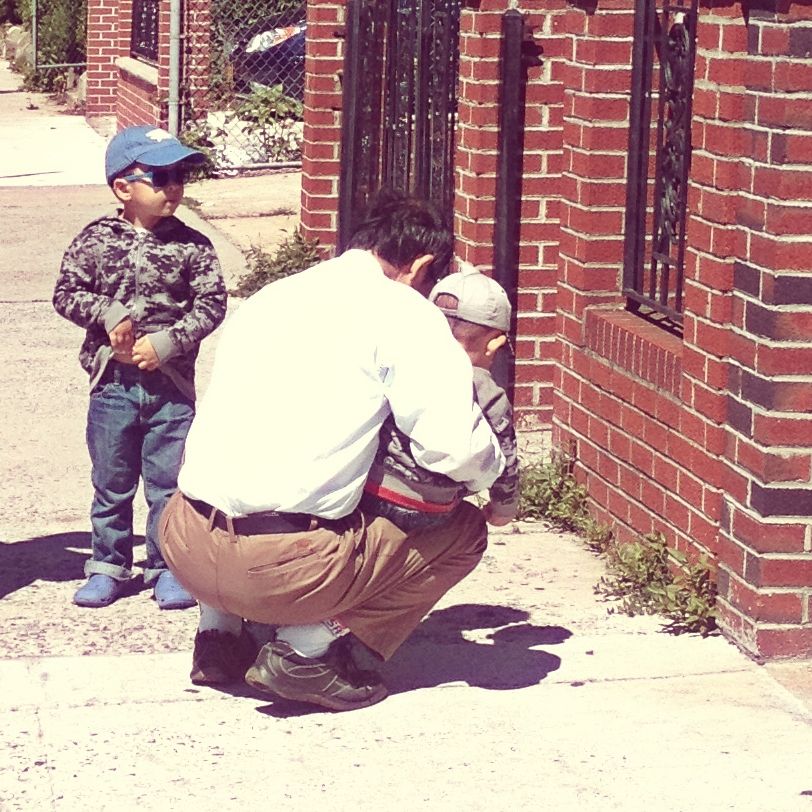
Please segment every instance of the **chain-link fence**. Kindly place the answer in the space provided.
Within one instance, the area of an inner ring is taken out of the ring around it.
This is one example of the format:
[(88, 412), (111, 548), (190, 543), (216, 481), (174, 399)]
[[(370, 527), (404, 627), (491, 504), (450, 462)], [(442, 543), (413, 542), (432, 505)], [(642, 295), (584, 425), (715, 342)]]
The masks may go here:
[(218, 168), (244, 168), (300, 161), (302, 130), (302, 104), (304, 92), (305, 4), (302, 0), (187, 0), (185, 6), (181, 92), (183, 133), (186, 140), (206, 149)]
[(76, 76), (85, 65), (87, 2), (83, 0), (8, 0), (0, 5), (0, 23), (20, 24), (24, 32), (17, 41), (12, 62), (14, 69), (23, 74), (26, 88), (47, 91), (61, 92), (73, 86)]

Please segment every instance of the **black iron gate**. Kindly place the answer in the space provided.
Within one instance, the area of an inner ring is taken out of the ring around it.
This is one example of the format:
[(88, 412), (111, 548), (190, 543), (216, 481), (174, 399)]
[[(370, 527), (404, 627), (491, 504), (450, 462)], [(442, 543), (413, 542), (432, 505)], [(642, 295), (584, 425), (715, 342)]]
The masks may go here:
[[(635, 25), (629, 145), (624, 268), (624, 292), (631, 308), (657, 313), (678, 325), (682, 323), (687, 184), (691, 155), (691, 106), (694, 74), (697, 0), (675, 4), (667, 0), (637, 0)], [(654, 176), (650, 176), (651, 133), (656, 132)], [(658, 97), (657, 118), (652, 121), (652, 96)]]
[(457, 111), (456, 98), (460, 0), (349, 0), (343, 79), (343, 106), (338, 238), (339, 250), (346, 244), (358, 216), (372, 196), (382, 188), (414, 193), (432, 200), (446, 214), (448, 225), (452, 225), (454, 186), (454, 139)]

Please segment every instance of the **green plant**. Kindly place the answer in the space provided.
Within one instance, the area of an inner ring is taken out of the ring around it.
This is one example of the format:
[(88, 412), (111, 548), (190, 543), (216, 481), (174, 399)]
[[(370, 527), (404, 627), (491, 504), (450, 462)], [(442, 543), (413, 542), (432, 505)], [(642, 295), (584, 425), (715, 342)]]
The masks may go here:
[(16, 0), (0, 0), (0, 24), (3, 24), (7, 23), (13, 25), (19, 24), (22, 20), (18, 9)]
[(606, 552), (608, 574), (601, 579), (596, 587), (596, 592), (619, 602), (617, 607), (609, 610), (631, 615), (660, 613), (669, 618), (668, 630), (675, 633), (692, 632), (705, 636), (715, 629), (715, 607), (716, 589), (711, 577), (711, 569), (705, 556), (691, 563), (685, 554), (668, 547), (662, 533), (652, 533), (634, 541), (610, 545)]
[(284, 94), (282, 85), (266, 86), (253, 83), (251, 93), (226, 114), (225, 122), (217, 134), (224, 137), (234, 130), (234, 124), (238, 125), (247, 136), (255, 140), (265, 160), (270, 162), (290, 160), (298, 157), (300, 153), (300, 141), (298, 133), (298, 122), (302, 119), (303, 105), (296, 100)]
[(178, 135), (179, 140), (185, 145), (202, 153), (206, 159), (202, 162), (190, 165), (187, 171), (187, 178), (188, 182), (212, 177), (216, 170), (216, 163), (214, 158), (213, 145), (208, 130), (203, 126), (197, 126), (191, 125)]
[(307, 240), (297, 229), (290, 237), (279, 245), (275, 254), (271, 255), (257, 246), (252, 246), (246, 254), (249, 270), (238, 282), (235, 288), (231, 291), (232, 295), (243, 297), (249, 296), (270, 283), (291, 275), (312, 266), (322, 260), (318, 248), (318, 240)]
[(563, 529), (579, 533), (589, 548), (596, 552), (601, 552), (609, 542), (612, 535), (610, 529), (591, 518), (588, 514), (586, 489), (577, 483), (572, 473), (573, 461), (567, 454), (554, 453), (549, 461), (535, 461), (520, 467), (520, 495), (518, 517), (524, 519), (544, 519)]
[[(68, 75), (72, 68), (48, 68), (48, 64), (82, 63), (85, 59), (87, 0), (37, 0), (37, 62), (41, 67), (35, 72), (32, 65), (23, 67), (24, 84), (27, 89), (51, 92), (64, 92), (67, 87)], [(30, 3), (17, 2), (17, 8), (23, 25), (30, 32), (34, 26), (33, 7)]]
[(577, 483), (573, 475), (573, 459), (568, 455), (558, 453), (547, 462), (536, 461), (520, 468), (520, 488), (519, 519), (546, 519), (559, 528), (577, 533), (591, 551), (606, 556), (607, 573), (596, 586), (596, 592), (611, 600), (618, 601), (617, 606), (609, 609), (610, 613), (621, 612), (630, 615), (658, 613), (668, 618), (666, 629), (674, 633), (691, 632), (707, 635), (715, 628), (715, 607), (716, 589), (707, 557), (692, 562), (681, 552), (668, 547), (661, 533), (652, 533), (631, 542), (619, 543), (614, 539), (612, 529), (589, 516), (586, 489)]

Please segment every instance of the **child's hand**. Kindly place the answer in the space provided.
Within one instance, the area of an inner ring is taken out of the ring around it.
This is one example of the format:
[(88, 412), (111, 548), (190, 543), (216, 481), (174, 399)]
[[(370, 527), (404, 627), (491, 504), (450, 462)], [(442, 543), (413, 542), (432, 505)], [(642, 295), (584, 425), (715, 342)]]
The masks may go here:
[(131, 319), (125, 318), (114, 327), (108, 334), (112, 350), (117, 355), (125, 356), (126, 357), (130, 355), (134, 345), (135, 338)]
[(134, 343), (132, 350), (132, 357), (133, 361), (141, 370), (150, 371), (157, 369), (160, 365), (160, 361), (147, 335), (143, 336)]
[(482, 509), (485, 518), (487, 523), (493, 526), (504, 526), (510, 524), (515, 518), (505, 515), (494, 515), (492, 503), (487, 503)]

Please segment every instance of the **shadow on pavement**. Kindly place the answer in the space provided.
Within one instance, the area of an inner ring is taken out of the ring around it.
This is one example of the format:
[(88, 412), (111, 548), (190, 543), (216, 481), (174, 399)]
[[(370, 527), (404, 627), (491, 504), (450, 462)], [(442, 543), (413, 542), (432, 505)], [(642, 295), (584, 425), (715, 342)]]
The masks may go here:
[[(90, 534), (86, 532), (65, 532), (12, 542), (0, 541), (0, 599), (37, 581), (65, 582), (84, 578), (84, 563), (90, 556)], [(132, 578), (125, 596), (141, 591), (145, 588), (141, 578)], [(133, 538), (135, 547), (143, 543), (143, 537), (137, 535)]]
[[(559, 626), (539, 626), (527, 623), (529, 615), (526, 611), (504, 606), (473, 604), (464, 604), (433, 611), (381, 670), (391, 694), (456, 682), (464, 682), (473, 687), (495, 690), (517, 689), (537, 684), (561, 666), (559, 656), (532, 647), (562, 643), (572, 635), (569, 630)], [(494, 629), (484, 637), (487, 642), (466, 639), (463, 631)]]
[(0, 599), (38, 580), (59, 582), (79, 579), (83, 577), (83, 565), (89, 556), (90, 548), (90, 535), (86, 532), (67, 532), (12, 542), (0, 542)]
[[(558, 656), (531, 647), (560, 644), (572, 636), (570, 630), (560, 626), (540, 626), (527, 623), (530, 615), (525, 611), (505, 606), (476, 604), (461, 604), (432, 612), (380, 671), (391, 694), (453, 683), (463, 682), (472, 687), (494, 690), (506, 690), (522, 688), (537, 684), (560, 667), (561, 661)], [(278, 718), (283, 718), (329, 712), (314, 706), (282, 700), (256, 708), (261, 713)], [(465, 639), (462, 631), (494, 629), (482, 642)], [(362, 667), (368, 667), (373, 661), (362, 653), (358, 658)]]

